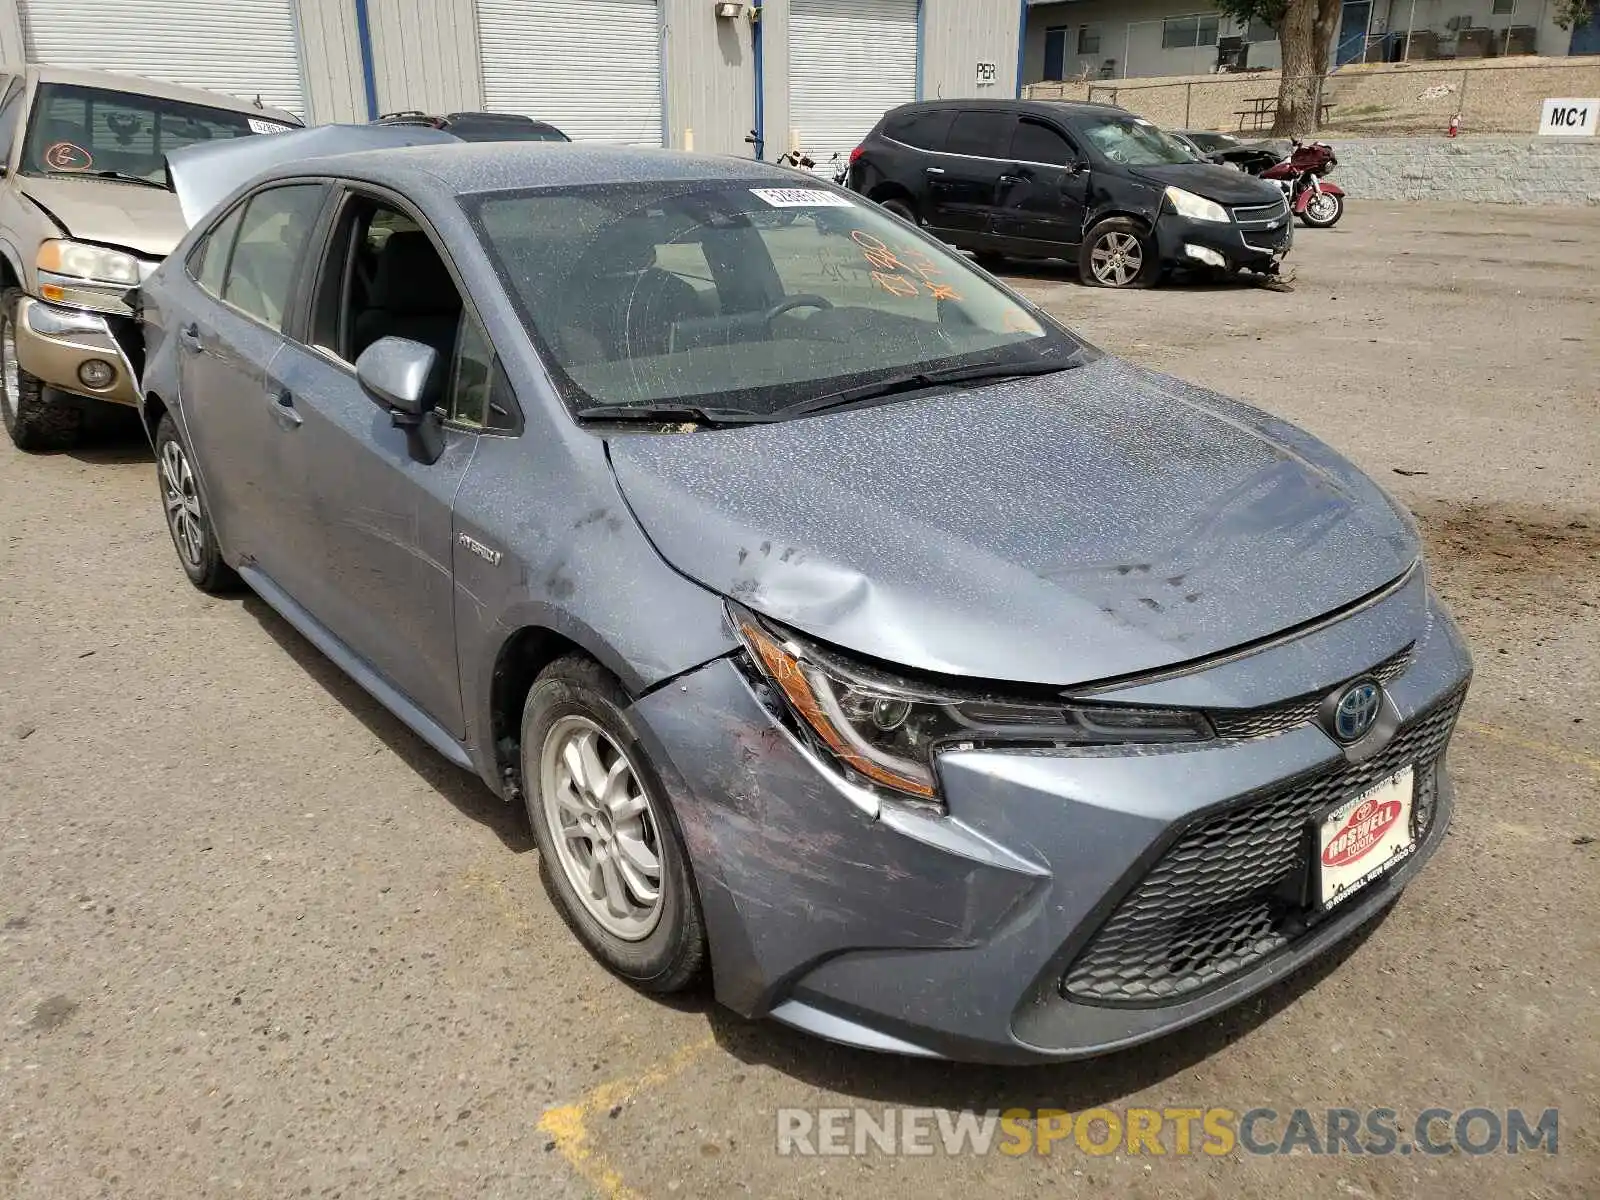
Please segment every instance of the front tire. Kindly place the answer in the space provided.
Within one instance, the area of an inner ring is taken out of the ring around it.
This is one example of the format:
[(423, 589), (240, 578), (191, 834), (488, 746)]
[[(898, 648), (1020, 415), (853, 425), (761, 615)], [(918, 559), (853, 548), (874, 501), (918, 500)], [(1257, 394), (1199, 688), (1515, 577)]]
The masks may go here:
[(1120, 288), (1143, 288), (1154, 282), (1159, 273), (1158, 256), (1153, 239), (1141, 225), (1131, 219), (1118, 217), (1105, 219), (1093, 227), (1080, 246), (1078, 264), (1081, 282), (1089, 286)]
[(579, 939), (609, 969), (646, 992), (667, 993), (684, 989), (698, 976), (707, 956), (704, 922), (690, 875), (687, 854), (663, 788), (627, 715), (629, 700), (615, 679), (590, 658), (574, 655), (557, 660), (538, 676), (525, 702), (521, 730), (521, 761), (524, 796), (547, 892)]
[(1306, 207), (1300, 215), (1302, 221), (1306, 226), (1318, 228), (1330, 228), (1339, 222), (1344, 212), (1344, 197), (1327, 192), (1315, 193), (1308, 199)]
[(82, 433), (83, 412), (78, 404), (47, 399), (43, 381), (20, 367), (17, 356), (15, 329), (24, 292), (17, 287), (0, 294), (0, 393), (0, 419), (13, 444), (20, 450), (36, 453), (69, 449), (78, 444)]
[(224, 562), (212, 523), (202, 501), (188, 452), (170, 415), (165, 413), (158, 423), (155, 442), (158, 482), (167, 523), (181, 566), (195, 587), (210, 595), (236, 590), (241, 584), (240, 577)]

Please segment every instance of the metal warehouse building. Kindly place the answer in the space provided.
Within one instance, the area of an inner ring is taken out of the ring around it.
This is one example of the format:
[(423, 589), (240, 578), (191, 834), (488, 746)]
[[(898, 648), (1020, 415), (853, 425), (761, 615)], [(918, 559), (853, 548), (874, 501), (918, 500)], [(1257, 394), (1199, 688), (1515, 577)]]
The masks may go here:
[(124, 71), (260, 99), (300, 114), (310, 122), (357, 121), (404, 108), (440, 112), (486, 109), (522, 113), (552, 121), (576, 138), (748, 154), (747, 135), (759, 129), (767, 159), (798, 146), (822, 163), (834, 152), (848, 152), (887, 108), (916, 99), (1016, 94), (1024, 4), (1016, 0), (471, 0), (0, 0), (0, 59)]

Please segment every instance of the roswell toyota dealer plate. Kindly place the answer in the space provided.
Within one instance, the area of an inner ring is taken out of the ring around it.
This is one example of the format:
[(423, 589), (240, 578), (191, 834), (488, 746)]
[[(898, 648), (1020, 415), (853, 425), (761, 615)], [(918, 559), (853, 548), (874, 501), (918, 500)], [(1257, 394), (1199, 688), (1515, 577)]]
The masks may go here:
[(1413, 770), (1409, 766), (1366, 791), (1342, 803), (1323, 817), (1317, 830), (1320, 899), (1323, 908), (1332, 908), (1414, 851), (1411, 815), (1414, 785)]

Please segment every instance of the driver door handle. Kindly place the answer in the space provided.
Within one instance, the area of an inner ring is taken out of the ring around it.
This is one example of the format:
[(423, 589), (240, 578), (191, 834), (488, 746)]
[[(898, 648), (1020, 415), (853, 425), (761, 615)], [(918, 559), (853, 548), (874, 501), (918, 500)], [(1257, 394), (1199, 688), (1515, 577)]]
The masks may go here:
[(188, 351), (197, 353), (203, 350), (203, 344), (197, 322), (190, 321), (179, 326), (177, 334), (180, 345)]
[(271, 406), (274, 417), (282, 428), (289, 430), (298, 429), (303, 423), (303, 418), (294, 407), (292, 395), (287, 389), (280, 386), (269, 386), (266, 391), (266, 397)]
[(941, 175), (945, 174), (944, 168), (936, 166), (929, 166), (925, 168), (925, 173), (929, 175)]

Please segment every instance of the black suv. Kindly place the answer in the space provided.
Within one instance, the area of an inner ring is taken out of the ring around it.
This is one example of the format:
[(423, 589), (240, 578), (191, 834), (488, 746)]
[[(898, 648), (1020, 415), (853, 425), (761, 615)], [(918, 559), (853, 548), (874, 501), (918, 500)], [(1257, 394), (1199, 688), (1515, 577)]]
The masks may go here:
[(1292, 240), (1292, 224), (1283, 193), (1276, 185), (1227, 168), (1196, 161), (1190, 149), (1149, 121), (1113, 106), (1026, 100), (989, 101), (968, 99), (911, 104), (889, 111), (851, 156), (847, 186), (992, 265), (1005, 257), (1074, 259), (1085, 284), (1119, 287), (1148, 285), (1171, 267), (1195, 267), (1275, 273)]
[(444, 130), (466, 141), (552, 141), (567, 142), (572, 139), (554, 125), (521, 115), (489, 112), (461, 112), (438, 116), (414, 110), (381, 115), (375, 123), (383, 124), (423, 126)]

